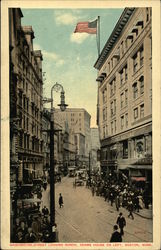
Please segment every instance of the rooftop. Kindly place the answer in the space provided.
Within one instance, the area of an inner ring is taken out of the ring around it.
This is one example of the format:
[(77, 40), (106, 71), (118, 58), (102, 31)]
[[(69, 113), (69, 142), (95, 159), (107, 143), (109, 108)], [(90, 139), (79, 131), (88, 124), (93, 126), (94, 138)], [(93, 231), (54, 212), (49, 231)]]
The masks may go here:
[(101, 52), (101, 53), (96, 62), (94, 65), (95, 68), (99, 70), (101, 70), (100, 69), (108, 56), (111, 50), (114, 46), (116, 42), (120, 36), (122, 32), (122, 31), (126, 25), (129, 20), (135, 9), (136, 8), (125, 8), (115, 27), (113, 31), (110, 36)]

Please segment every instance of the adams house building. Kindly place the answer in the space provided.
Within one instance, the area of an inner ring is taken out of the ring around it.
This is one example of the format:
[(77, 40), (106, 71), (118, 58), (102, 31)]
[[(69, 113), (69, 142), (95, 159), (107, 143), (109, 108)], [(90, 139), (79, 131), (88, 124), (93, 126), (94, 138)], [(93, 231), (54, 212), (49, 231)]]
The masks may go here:
[(99, 128), (101, 147), (101, 170), (105, 175), (111, 171), (117, 174), (122, 173), (127, 176), (130, 182), (143, 182), (143, 185), (148, 187), (148, 189), (151, 193), (152, 167), (152, 38), (151, 21), (152, 15), (151, 8), (125, 8), (112, 33), (106, 43), (94, 66), (98, 71), (98, 75), (96, 80), (98, 83), (98, 100), (97, 121)]

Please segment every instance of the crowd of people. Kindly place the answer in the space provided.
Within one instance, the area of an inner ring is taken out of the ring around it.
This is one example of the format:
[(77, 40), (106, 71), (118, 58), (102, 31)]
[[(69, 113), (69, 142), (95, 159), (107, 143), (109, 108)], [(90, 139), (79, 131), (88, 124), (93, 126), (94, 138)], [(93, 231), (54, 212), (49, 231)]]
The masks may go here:
[(123, 176), (118, 180), (114, 174), (113, 176), (110, 172), (106, 180), (102, 180), (102, 178), (98, 175), (92, 176), (91, 180), (87, 180), (86, 186), (91, 188), (92, 196), (96, 195), (104, 197), (104, 200), (110, 203), (112, 205), (110, 206), (115, 206), (117, 211), (119, 211), (120, 207), (124, 207), (124, 208), (128, 209), (129, 213), (128, 217), (130, 217), (134, 220), (133, 212), (134, 210), (138, 212), (142, 209), (144, 208), (148, 208), (149, 202), (148, 198), (146, 194), (146, 190), (144, 190), (141, 188), (138, 189), (135, 185), (130, 185), (127, 178)]
[(33, 214), (29, 214), (28, 216), (23, 217), (19, 217), (15, 219), (14, 228), (13, 232), (14, 232), (13, 236), (12, 241), (17, 243), (28, 242), (53, 242), (53, 241), (57, 242), (58, 240), (58, 235), (57, 226), (58, 225), (54, 224), (54, 231), (52, 228), (52, 234), (51, 232), (51, 228), (48, 207), (44, 206), (41, 211), (38, 212)]

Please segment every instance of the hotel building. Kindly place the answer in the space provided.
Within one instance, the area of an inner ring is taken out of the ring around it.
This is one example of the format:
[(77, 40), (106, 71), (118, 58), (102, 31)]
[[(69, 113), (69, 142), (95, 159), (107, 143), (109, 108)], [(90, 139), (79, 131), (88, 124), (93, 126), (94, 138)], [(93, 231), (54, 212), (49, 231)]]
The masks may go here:
[(98, 76), (96, 80), (98, 83), (98, 100), (97, 121), (99, 129), (101, 148), (101, 171), (105, 174), (111, 172), (122, 173), (126, 174), (131, 182), (133, 181), (137, 182), (142, 181), (151, 189), (152, 173), (152, 26), (152, 8), (125, 8), (94, 66), (98, 71)]

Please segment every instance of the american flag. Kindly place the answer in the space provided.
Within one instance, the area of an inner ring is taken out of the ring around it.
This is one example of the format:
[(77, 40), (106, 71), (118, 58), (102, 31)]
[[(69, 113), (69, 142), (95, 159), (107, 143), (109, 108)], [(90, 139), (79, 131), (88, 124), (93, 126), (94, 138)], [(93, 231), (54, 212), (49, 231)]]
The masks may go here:
[(96, 34), (97, 32), (97, 19), (91, 22), (78, 22), (75, 29), (74, 33), (83, 33)]

